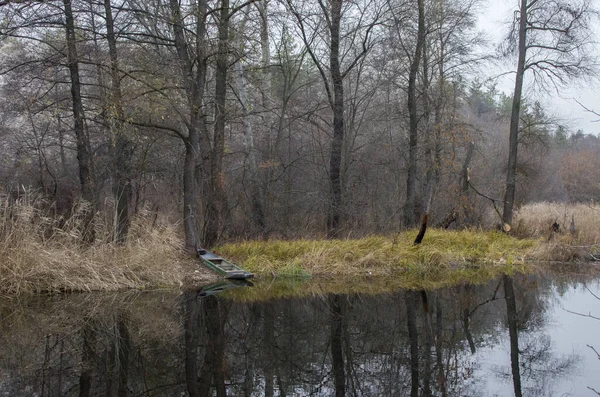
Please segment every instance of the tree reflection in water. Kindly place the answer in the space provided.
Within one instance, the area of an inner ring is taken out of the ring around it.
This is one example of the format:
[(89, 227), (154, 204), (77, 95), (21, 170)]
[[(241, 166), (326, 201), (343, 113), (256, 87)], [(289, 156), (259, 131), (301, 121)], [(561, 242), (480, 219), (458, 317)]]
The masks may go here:
[[(0, 353), (0, 394), (15, 396), (107, 395), (122, 396), (136, 395), (155, 396), (290, 396), (294, 395), (335, 396), (460, 396), (483, 395), (494, 373), (506, 374), (512, 381), (500, 385), (503, 395), (551, 395), (556, 383), (574, 368), (576, 356), (553, 353), (552, 330), (548, 325), (549, 308), (559, 297), (553, 293), (551, 281), (529, 276), (503, 277), (481, 286), (463, 286), (433, 291), (401, 291), (376, 295), (351, 294), (245, 301), (233, 300), (228, 294), (201, 296), (194, 291), (181, 294), (74, 295), (47, 299), (37, 298), (23, 305), (6, 305), (0, 309), (3, 349)], [(496, 371), (486, 363), (486, 357), (497, 360)]]
[[(564, 355), (554, 355), (550, 336), (539, 332), (545, 328), (546, 320), (543, 314), (547, 309), (546, 289), (533, 293), (531, 289), (536, 289), (535, 282), (530, 279), (521, 277), (516, 284), (512, 276), (504, 276), (503, 279), (506, 307), (507, 326), (509, 333), (510, 357), (511, 377), (515, 396), (519, 397), (523, 395), (532, 396), (551, 395), (553, 382), (565, 376), (576, 367), (577, 358), (574, 354)], [(524, 388), (522, 379), (527, 381), (528, 386)]]
[(503, 279), (505, 294), (506, 308), (510, 342), (510, 349), (511, 367), (514, 392), (516, 397), (522, 397), (522, 390), (519, 360), (519, 349), (517, 323), (517, 317), (515, 297), (512, 277), (508, 276), (504, 276)]

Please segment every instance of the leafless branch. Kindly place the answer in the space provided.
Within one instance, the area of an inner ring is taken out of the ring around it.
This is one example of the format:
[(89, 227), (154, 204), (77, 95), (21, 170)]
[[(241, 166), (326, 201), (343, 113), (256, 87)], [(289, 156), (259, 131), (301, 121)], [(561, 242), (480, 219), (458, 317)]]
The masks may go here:
[(502, 215), (496, 205), (497, 201), (498, 202), (502, 203), (504, 200), (499, 199), (495, 199), (491, 197), (486, 195), (478, 190), (472, 183), (471, 181), (468, 181), (469, 186), (472, 188), (475, 193), (491, 201), (493, 205), (495, 211), (502, 220)]
[(578, 315), (579, 316), (586, 317), (598, 320), (600, 320), (600, 318), (594, 316), (590, 314), (592, 313), (586, 314), (584, 314), (568, 310), (569, 309), (563, 309), (566, 311), (572, 314)]
[(594, 352), (597, 356), (600, 361), (600, 353), (598, 353), (598, 352), (593, 346), (589, 345), (586, 346), (588, 347), (594, 351)]
[[(579, 101), (575, 98), (571, 98), (576, 101), (575, 102), (587, 112), (592, 114), (598, 117), (600, 117), (600, 113), (589, 108), (584, 105)], [(593, 122), (600, 122), (600, 118), (598, 119), (591, 121)]]
[(599, 392), (592, 388), (588, 386), (587, 388), (592, 391), (596, 393), (596, 394), (600, 396), (600, 392)]

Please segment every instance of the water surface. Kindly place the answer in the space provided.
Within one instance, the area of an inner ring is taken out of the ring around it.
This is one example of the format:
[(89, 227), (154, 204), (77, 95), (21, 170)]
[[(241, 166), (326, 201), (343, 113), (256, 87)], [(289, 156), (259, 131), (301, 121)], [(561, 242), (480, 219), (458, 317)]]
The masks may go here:
[(600, 289), (597, 277), (573, 276), (517, 276), (494, 279), (484, 285), (464, 285), (432, 291), (394, 291), (361, 293), (329, 294), (327, 284), (294, 284), (289, 298), (290, 286), (270, 282), (218, 292), (214, 290), (112, 294), (77, 294), (0, 302), (0, 395), (13, 396), (324, 396), (337, 395), (360, 396), (597, 396), (593, 389), (600, 391), (600, 319)]

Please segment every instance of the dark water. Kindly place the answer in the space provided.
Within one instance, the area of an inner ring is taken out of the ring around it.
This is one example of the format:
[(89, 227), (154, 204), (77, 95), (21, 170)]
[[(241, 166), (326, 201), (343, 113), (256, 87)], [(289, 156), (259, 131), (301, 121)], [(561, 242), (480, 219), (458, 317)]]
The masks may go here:
[(590, 316), (600, 317), (600, 286), (595, 276), (507, 276), (479, 286), (465, 285), (433, 291), (398, 291), (375, 294), (327, 294), (327, 285), (297, 284), (293, 292), (299, 297), (275, 298), (291, 288), (270, 283), (215, 294), (193, 292), (71, 295), (0, 303), (0, 396), (334, 396), (514, 396), (597, 396), (593, 389), (600, 390), (600, 361), (595, 349), (600, 352), (600, 321)]

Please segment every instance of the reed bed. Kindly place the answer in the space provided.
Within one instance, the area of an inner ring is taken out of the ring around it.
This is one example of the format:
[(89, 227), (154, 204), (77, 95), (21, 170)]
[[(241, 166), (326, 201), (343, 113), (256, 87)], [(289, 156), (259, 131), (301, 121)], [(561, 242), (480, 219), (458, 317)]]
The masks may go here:
[[(515, 215), (515, 235), (541, 239), (546, 242), (539, 245), (531, 253), (532, 258), (551, 261), (579, 261), (600, 260), (600, 205), (592, 203), (567, 204), (563, 203), (540, 202), (525, 205), (518, 210)], [(559, 226), (558, 232), (553, 232), (552, 226), (556, 222)]]
[(93, 244), (86, 244), (81, 232), (89, 205), (79, 202), (68, 217), (52, 215), (52, 206), (36, 193), (26, 192), (16, 199), (0, 195), (0, 294), (11, 295), (30, 292), (86, 291), (99, 290), (108, 291), (129, 288), (154, 288), (179, 286), (190, 271), (190, 260), (183, 252), (181, 240), (175, 226), (155, 226), (149, 216), (143, 213), (133, 219), (127, 243), (120, 245), (110, 242), (111, 231), (108, 224), (98, 220), (94, 224), (96, 238)]

